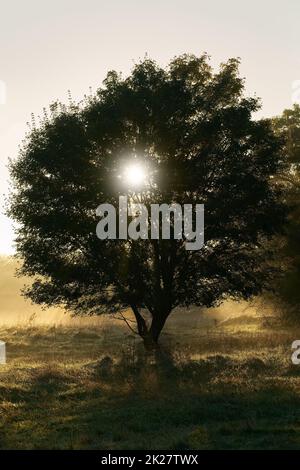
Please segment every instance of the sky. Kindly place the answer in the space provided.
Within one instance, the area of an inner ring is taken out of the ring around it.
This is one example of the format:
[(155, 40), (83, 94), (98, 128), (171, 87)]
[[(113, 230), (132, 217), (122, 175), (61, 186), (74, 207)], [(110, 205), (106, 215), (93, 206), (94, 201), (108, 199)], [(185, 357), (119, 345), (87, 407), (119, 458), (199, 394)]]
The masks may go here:
[(240, 57), (242, 61), (240, 71), (246, 82), (246, 94), (261, 97), (262, 108), (257, 117), (268, 117), (279, 114), (295, 100), (295, 87), (300, 87), (300, 57), (299, 53), (300, 35), (300, 0), (225, 0), (83, 0), (43, 0), (11, 0), (1, 4), (0, 29), (0, 196), (0, 254), (13, 254), (13, 223), (3, 215), (3, 204), (9, 187), (7, 166), (8, 158), (16, 158), (19, 146), (25, 134), (32, 113), (39, 116), (43, 109), (56, 99), (67, 101), (67, 90), (71, 90), (72, 98), (79, 101), (89, 90), (89, 86), (94, 91), (99, 87), (108, 70), (114, 69), (128, 75), (135, 62), (147, 54), (164, 67), (175, 56), (187, 52), (199, 55), (205, 51), (211, 56), (211, 63), (215, 68), (230, 57)]

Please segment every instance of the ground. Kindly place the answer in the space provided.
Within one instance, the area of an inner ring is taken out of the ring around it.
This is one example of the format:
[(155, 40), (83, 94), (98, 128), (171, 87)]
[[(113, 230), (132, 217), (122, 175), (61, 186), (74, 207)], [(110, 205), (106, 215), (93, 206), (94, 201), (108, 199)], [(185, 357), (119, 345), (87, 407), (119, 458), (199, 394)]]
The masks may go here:
[(222, 321), (198, 313), (199, 321), (189, 321), (188, 312), (184, 318), (179, 312), (168, 325), (161, 340), (163, 355), (156, 363), (153, 357), (146, 357), (139, 340), (119, 321), (69, 325), (44, 326), (29, 324), (21, 326), (3, 326), (0, 330), (0, 338), (7, 342), (7, 364), (0, 366), (0, 449), (167, 449), (173, 450), (196, 449), (300, 449), (300, 366), (291, 364), (291, 342), (300, 338), (300, 330), (282, 328), (273, 321), (246, 314)]

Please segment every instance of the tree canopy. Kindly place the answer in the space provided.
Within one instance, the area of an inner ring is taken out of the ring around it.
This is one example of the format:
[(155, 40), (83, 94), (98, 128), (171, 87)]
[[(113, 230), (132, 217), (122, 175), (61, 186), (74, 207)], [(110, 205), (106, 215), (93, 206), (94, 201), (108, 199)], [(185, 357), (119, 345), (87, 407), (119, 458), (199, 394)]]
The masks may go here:
[[(254, 120), (253, 113), (259, 109), (258, 99), (244, 96), (244, 81), (238, 74), (239, 61), (231, 58), (215, 72), (211, 67), (207, 55), (199, 56), (184, 55), (173, 59), (165, 69), (148, 58), (135, 65), (130, 75), (124, 78), (114, 70), (110, 72), (95, 95), (86, 98), (82, 103), (64, 106), (54, 102), (38, 126), (34, 125), (26, 139), (17, 159), (10, 164), (14, 186), (8, 213), (19, 223), (16, 245), (18, 254), (23, 260), (22, 273), (33, 277), (35, 282), (24, 291), (33, 301), (47, 305), (60, 304), (76, 313), (98, 314), (118, 311), (131, 307), (136, 319), (138, 332), (147, 344), (156, 343), (166, 320), (175, 307), (195, 305), (211, 307), (226, 298), (248, 299), (261, 292), (271, 271), (265, 267), (264, 241), (280, 231), (286, 212), (280, 198), (280, 186), (274, 177), (282, 168), (281, 139), (276, 137), (268, 120)], [(152, 170), (153, 186), (139, 195), (145, 203), (203, 203), (205, 208), (205, 244), (199, 251), (185, 251), (184, 240), (98, 240), (95, 231), (98, 220), (95, 210), (100, 203), (109, 202), (117, 206), (118, 195), (127, 193), (117, 177), (120, 166), (130, 158), (144, 162)], [(147, 310), (150, 322), (144, 317)]]
[(285, 143), (283, 153), (287, 164), (286, 169), (280, 177), (285, 187), (284, 197), (289, 208), (288, 220), (286, 225), (285, 236), (280, 244), (281, 248), (279, 253), (281, 262), (284, 266), (283, 273), (276, 286), (277, 293), (282, 301), (281, 308), (286, 320), (290, 320), (299, 322), (300, 287), (300, 106), (296, 103), (293, 108), (284, 110), (282, 114), (273, 119), (272, 123), (275, 133), (283, 138)]

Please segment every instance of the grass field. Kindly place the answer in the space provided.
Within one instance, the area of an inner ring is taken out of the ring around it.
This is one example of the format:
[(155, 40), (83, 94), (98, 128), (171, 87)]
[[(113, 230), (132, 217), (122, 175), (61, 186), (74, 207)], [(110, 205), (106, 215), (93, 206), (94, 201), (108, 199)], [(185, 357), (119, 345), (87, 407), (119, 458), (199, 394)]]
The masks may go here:
[(163, 358), (156, 363), (152, 357), (146, 357), (140, 343), (123, 325), (110, 321), (88, 326), (5, 326), (0, 329), (0, 338), (7, 342), (7, 364), (0, 367), (0, 449), (127, 449), (300, 449), (300, 367), (291, 364), (291, 342), (300, 337), (300, 331), (287, 330), (275, 325), (267, 325), (257, 317), (244, 315), (221, 322), (203, 321), (197, 324), (185, 322), (175, 315), (162, 338)]

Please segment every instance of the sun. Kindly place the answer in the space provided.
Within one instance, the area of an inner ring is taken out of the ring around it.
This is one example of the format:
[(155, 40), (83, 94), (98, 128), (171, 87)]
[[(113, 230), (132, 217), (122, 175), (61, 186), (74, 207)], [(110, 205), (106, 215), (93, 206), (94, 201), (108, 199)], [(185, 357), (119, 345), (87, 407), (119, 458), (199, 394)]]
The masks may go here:
[(146, 170), (144, 166), (140, 163), (136, 162), (131, 162), (126, 165), (124, 169), (123, 176), (122, 180), (123, 179), (127, 186), (131, 188), (136, 188), (144, 186), (146, 184), (148, 175)]

